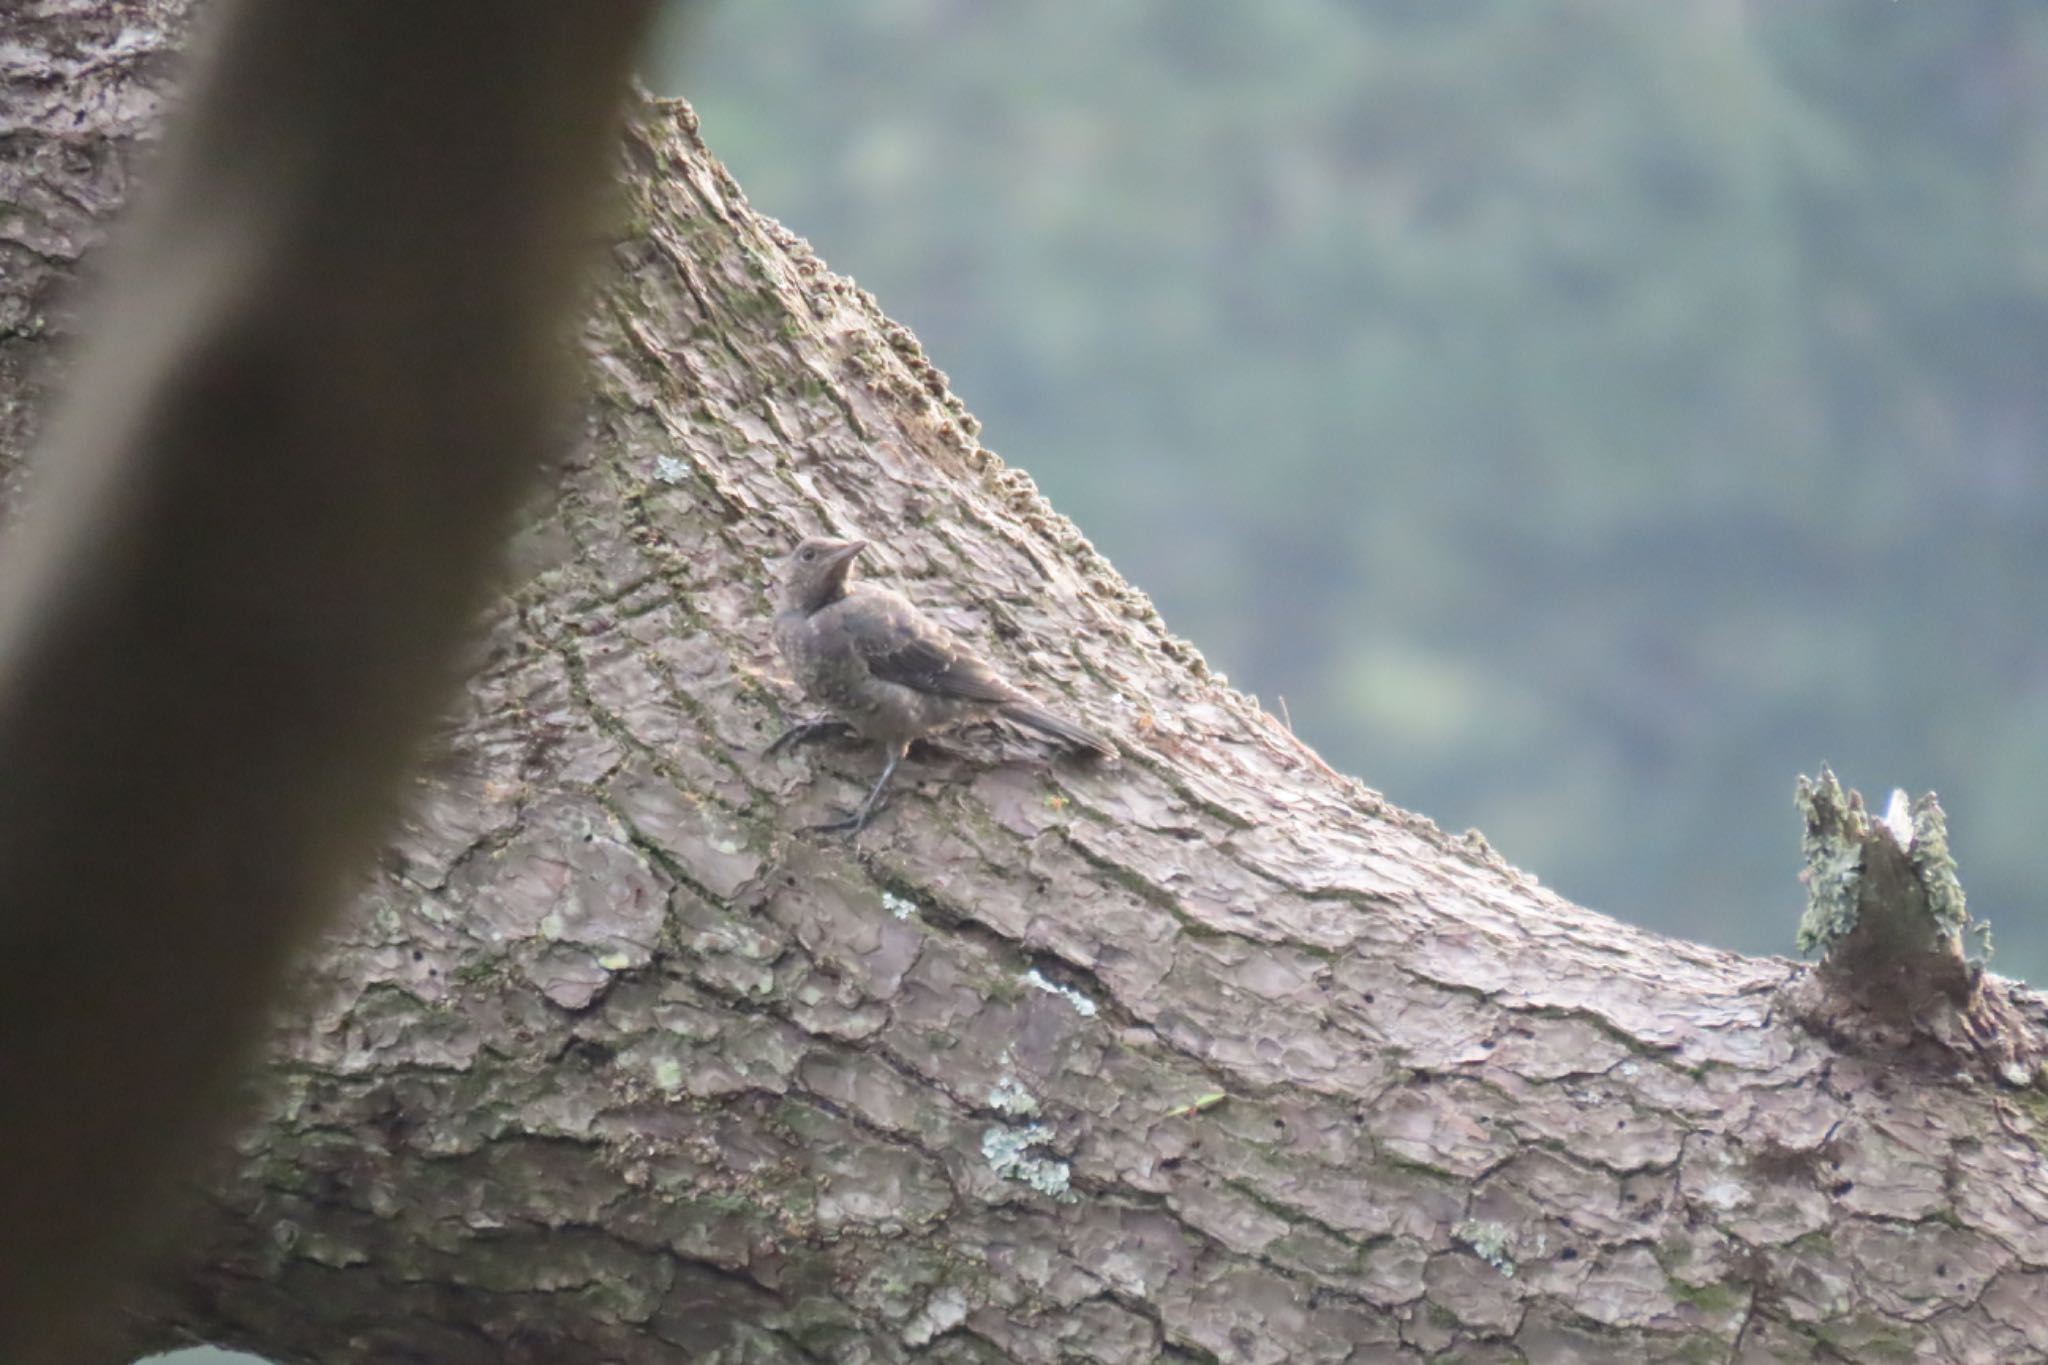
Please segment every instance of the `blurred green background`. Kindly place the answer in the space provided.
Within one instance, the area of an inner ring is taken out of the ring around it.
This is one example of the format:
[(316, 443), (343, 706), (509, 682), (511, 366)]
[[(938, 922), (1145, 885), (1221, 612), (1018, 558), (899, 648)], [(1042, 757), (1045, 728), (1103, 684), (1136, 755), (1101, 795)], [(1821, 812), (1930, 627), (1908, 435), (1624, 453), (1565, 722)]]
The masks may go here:
[(1753, 951), (1788, 951), (1802, 903), (1793, 779), (1825, 759), (1880, 804), (1893, 784), (1941, 792), (1973, 909), (1995, 923), (2001, 971), (2048, 980), (2048, 941), (2032, 892), (2048, 734), (2048, 397), (2048, 5), (1709, 0), (1391, 1), (879, 0), (859, 5), (753, 0), (717, 7), (688, 34), (702, 61), (653, 60), (652, 83), (696, 102), (707, 139), (749, 193), (915, 330), (1005, 457), (1023, 468), (1215, 663), (1341, 767), (1455, 830), (1476, 825), (1507, 855), (1578, 901), (1661, 929)]

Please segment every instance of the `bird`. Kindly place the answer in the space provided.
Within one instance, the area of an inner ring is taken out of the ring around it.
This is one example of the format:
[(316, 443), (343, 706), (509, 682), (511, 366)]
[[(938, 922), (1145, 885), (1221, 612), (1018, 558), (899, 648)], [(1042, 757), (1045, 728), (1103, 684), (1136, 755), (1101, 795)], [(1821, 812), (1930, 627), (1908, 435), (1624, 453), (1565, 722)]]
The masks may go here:
[(899, 593), (853, 578), (855, 560), (870, 547), (867, 540), (811, 537), (804, 540), (781, 561), (775, 598), (774, 636), (779, 650), (808, 699), (827, 708), (832, 717), (802, 722), (778, 737), (765, 752), (770, 756), (786, 745), (830, 732), (850, 730), (882, 746), (887, 760), (879, 778), (853, 814), (816, 828), (857, 833), (867, 824), (912, 741), (962, 721), (998, 715), (1079, 750), (1108, 759), (1118, 753), (1113, 742), (1042, 707)]

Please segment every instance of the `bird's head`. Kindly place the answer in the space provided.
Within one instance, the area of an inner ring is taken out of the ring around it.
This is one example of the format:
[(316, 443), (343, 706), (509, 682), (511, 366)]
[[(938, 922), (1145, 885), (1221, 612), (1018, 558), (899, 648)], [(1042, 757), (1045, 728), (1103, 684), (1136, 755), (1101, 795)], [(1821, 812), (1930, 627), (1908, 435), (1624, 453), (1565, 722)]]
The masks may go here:
[(845, 596), (854, 560), (869, 545), (866, 541), (811, 537), (800, 543), (783, 561), (780, 572), (778, 605), (781, 610), (813, 613)]

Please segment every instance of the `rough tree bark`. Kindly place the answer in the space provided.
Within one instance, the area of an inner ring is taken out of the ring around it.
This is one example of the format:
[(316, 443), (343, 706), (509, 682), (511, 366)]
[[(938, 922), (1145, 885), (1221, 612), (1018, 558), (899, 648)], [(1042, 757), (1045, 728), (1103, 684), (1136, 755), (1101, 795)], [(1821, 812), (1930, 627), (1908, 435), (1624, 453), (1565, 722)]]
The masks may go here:
[[(2033, 1360), (2048, 1355), (2048, 1103), (1937, 1049), (1802, 1025), (1803, 969), (1656, 938), (1561, 902), (1471, 838), (1451, 837), (1333, 772), (1203, 664), (1017, 472), (1003, 468), (909, 335), (742, 198), (678, 104), (656, 104), (627, 138), (622, 181), (632, 220), (591, 314), (588, 425), (551, 501), (533, 511), (442, 758), (344, 925), (308, 964), (298, 1006), (281, 1019), (252, 1121), (193, 1212), (181, 1262), (125, 1307), (123, 1345), (210, 1339), (290, 1361), (764, 1361)], [(769, 647), (759, 561), (820, 527), (880, 539), (879, 566), (1034, 688), (1125, 746), (1121, 764), (1073, 769), (991, 729), (907, 770), (894, 806), (855, 845), (797, 830), (858, 796), (873, 755), (829, 746), (764, 762), (763, 743), (798, 707)], [(53, 150), (5, 84), (5, 411), (20, 414), (52, 271), (94, 235), (161, 78), (162, 10), (146, 5), (84, 61), (83, 127)], [(2014, 1028), (2042, 1028), (2040, 998), (2013, 992)], [(7, 418), (8, 462), (27, 424)]]

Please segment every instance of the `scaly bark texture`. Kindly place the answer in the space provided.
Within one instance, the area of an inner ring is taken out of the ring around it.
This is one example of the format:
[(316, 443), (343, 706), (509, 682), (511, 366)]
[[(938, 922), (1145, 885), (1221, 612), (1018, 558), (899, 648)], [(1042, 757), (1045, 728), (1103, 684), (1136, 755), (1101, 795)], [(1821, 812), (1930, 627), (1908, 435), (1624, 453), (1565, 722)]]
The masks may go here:
[[(630, 225), (591, 313), (588, 426), (551, 502), (533, 514), (442, 757), (347, 922), (308, 965), (298, 1007), (281, 1020), (253, 1120), (190, 1221), (185, 1256), (123, 1319), (133, 1342), (203, 1338), (293, 1361), (1155, 1361), (2023, 1360), (2048, 1355), (2048, 1201), (2043, 1098), (1857, 1038), (1851, 1051), (1808, 1030), (1783, 1003), (1802, 969), (1660, 939), (1566, 904), (1493, 856), (1335, 774), (1166, 632), (1150, 606), (993, 454), (908, 334), (744, 201), (677, 104), (647, 107), (624, 150)], [(858, 746), (759, 756), (799, 705), (772, 654), (761, 560), (820, 528), (877, 539), (874, 566), (1057, 707), (1120, 741), (1121, 763), (1079, 768), (990, 729), (905, 767), (895, 804), (854, 844), (800, 830), (858, 799), (875, 759)], [(2021, 1027), (2043, 1028), (2042, 1000), (2017, 994)]]

